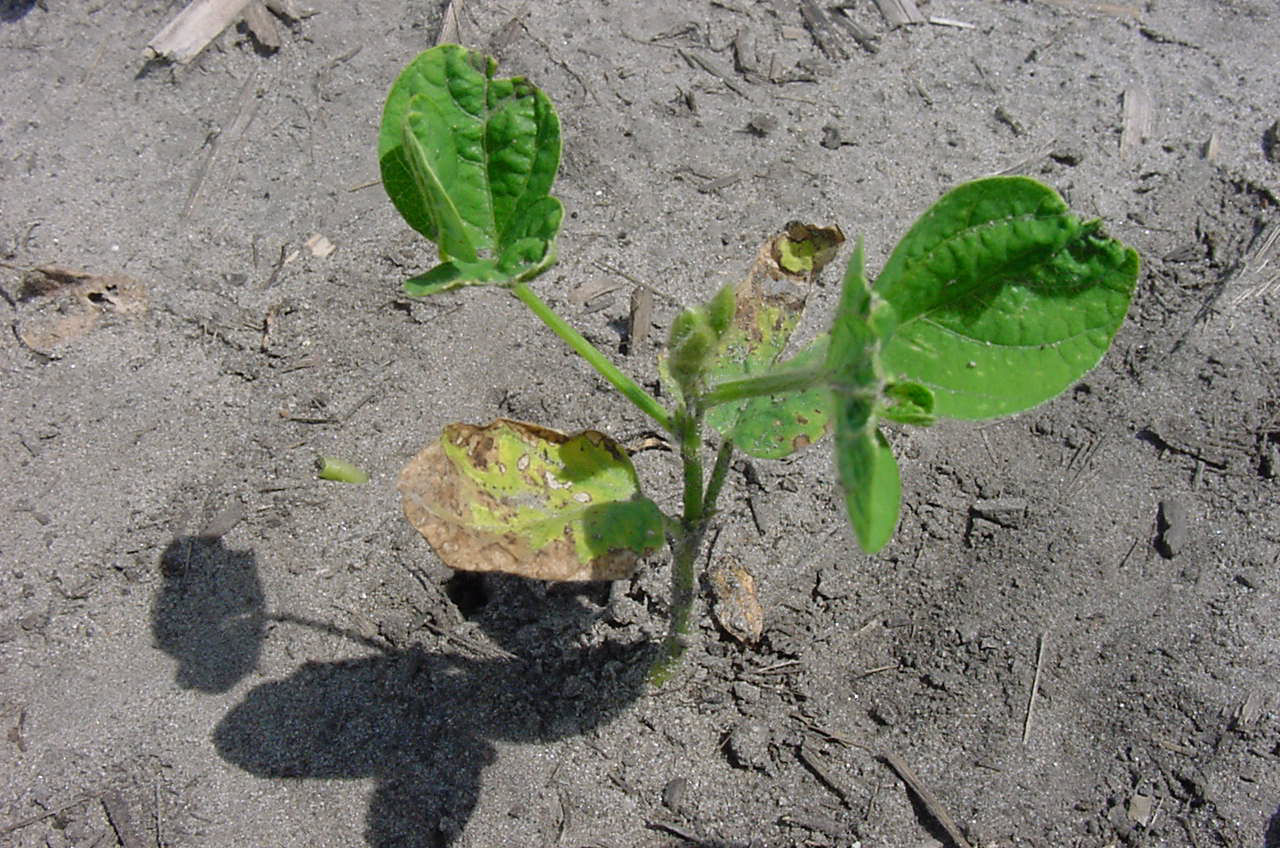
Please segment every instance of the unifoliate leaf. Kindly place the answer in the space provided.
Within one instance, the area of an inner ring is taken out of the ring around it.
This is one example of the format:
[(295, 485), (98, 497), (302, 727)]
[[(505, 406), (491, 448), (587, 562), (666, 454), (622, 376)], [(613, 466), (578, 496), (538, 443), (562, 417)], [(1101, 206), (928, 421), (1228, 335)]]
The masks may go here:
[(398, 483), (407, 520), (425, 536), (445, 564), (458, 570), (506, 572), (536, 579), (566, 581), (623, 579), (633, 573), (638, 557), (663, 545), (665, 518), (654, 503), (641, 495), (636, 474), (624, 450), (606, 435), (588, 430), (571, 436), (540, 426), (499, 418), (487, 426), (448, 424), (438, 441), (422, 451), (402, 470)]
[(463, 285), (515, 283), (535, 276), (555, 261), (555, 243), (563, 213), (560, 202), (549, 194), (559, 164), (560, 134), (558, 118), (548, 97), (524, 78), (495, 79), (496, 61), (456, 45), (440, 45), (421, 54), (401, 72), (388, 94), (379, 134), (379, 157), (384, 188), (408, 224), (439, 245), (441, 265), (410, 282), (410, 294), (429, 294)]
[(1018, 412), (1055, 396), (1098, 363), (1125, 317), (1138, 273), (1137, 253), (1102, 234), (1098, 223), (1080, 221), (1053, 189), (1025, 177), (993, 177), (961, 185), (946, 194), (913, 225), (894, 251), (876, 283), (874, 291), (894, 307), (898, 324), (882, 346), (881, 361), (890, 378), (918, 382), (933, 390), (937, 416), (985, 418)]
[[(734, 287), (733, 313), (705, 370), (709, 384), (762, 375), (774, 369), (799, 322), (812, 284), (825, 265), (834, 257), (845, 237), (838, 227), (820, 227), (792, 221), (785, 230), (762, 245), (746, 277)], [(720, 404), (707, 411), (706, 422), (750, 455), (765, 458), (781, 458), (821, 437), (826, 431), (825, 393), (821, 388), (804, 392)], [(797, 364), (816, 364), (822, 360), (811, 355)], [(713, 311), (720, 300), (719, 295), (709, 308)], [(784, 429), (770, 434), (775, 425)]]
[(827, 356), (834, 431), (834, 451), (839, 479), (851, 524), (860, 547), (867, 553), (875, 553), (888, 541), (896, 527), (901, 498), (901, 486), (897, 464), (885, 437), (876, 427), (876, 413), (884, 382), (879, 361), (879, 341), (893, 329), (894, 311), (870, 289), (865, 278), (863, 245), (860, 238), (845, 273), (840, 301), (830, 335)]

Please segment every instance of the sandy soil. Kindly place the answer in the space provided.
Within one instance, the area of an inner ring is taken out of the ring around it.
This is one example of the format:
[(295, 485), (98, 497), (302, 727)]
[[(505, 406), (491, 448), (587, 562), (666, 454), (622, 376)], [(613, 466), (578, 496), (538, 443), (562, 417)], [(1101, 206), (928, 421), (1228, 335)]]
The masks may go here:
[[(1280, 295), (1278, 7), (1262, 0), (1119, 0), (1115, 3), (930, 0), (922, 13), (951, 22), (890, 29), (871, 2), (852, 3), (851, 19), (876, 36), (873, 53), (844, 36), (824, 55), (794, 3), (777, 0), (465, 2), (460, 36), (546, 88), (561, 112), (566, 146), (557, 192), (569, 211), (558, 264), (536, 288), (631, 372), (653, 382), (656, 347), (679, 303), (700, 300), (745, 268), (757, 243), (795, 217), (865, 235), (874, 272), (909, 222), (949, 185), (993, 172), (1031, 173), (1141, 251), (1145, 265), (1129, 319), (1100, 368), (1058, 400), (1004, 422), (894, 431), (907, 503), (896, 539), (875, 558), (857, 553), (834, 494), (828, 448), (734, 471), (713, 558), (735, 557), (759, 579), (767, 632), (755, 650), (733, 643), (707, 617), (680, 678), (658, 692), (641, 685), (645, 655), (666, 624), (667, 559), (655, 555), (630, 583), (569, 587), (453, 576), (401, 517), (394, 477), (446, 421), (518, 417), (569, 430), (595, 426), (631, 443), (649, 427), (501, 290), (412, 302), (398, 284), (433, 263), (432, 250), (401, 222), (376, 183), (375, 130), (389, 81), (440, 32), (438, 3), (317, 3), (268, 56), (243, 32), (227, 31), (190, 66), (146, 65), (143, 49), (178, 3), (5, 0), (0, 6), (0, 283), (4, 296), (0, 453), (0, 844), (18, 846), (929, 846), (1280, 846)], [(659, 291), (653, 334), (623, 355), (632, 280)], [(679, 491), (670, 455), (649, 450), (636, 456), (652, 497), (672, 505)], [(317, 481), (316, 454), (349, 458), (373, 474), (363, 487)], [(828, 279), (798, 335), (810, 338), (829, 317), (837, 289)], [(1126, 111), (1150, 99), (1152, 123), (1122, 136)], [(889, 765), (899, 757), (936, 799), (926, 804)], [(579, 294), (603, 281), (614, 291), (583, 306)]]

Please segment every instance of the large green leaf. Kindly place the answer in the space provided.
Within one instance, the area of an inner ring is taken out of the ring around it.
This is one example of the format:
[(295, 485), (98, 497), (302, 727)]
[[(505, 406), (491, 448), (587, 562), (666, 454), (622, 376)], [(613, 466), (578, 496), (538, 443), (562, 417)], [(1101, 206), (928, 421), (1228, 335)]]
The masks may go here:
[(495, 79), (495, 60), (455, 45), (442, 45), (422, 53), (399, 75), (388, 94), (379, 133), (379, 156), (383, 187), (409, 225), (439, 245), (441, 265), (405, 284), (411, 294), (428, 294), (468, 284), (505, 284), (530, 279), (555, 261), (555, 243), (563, 213), (560, 201), (549, 194), (560, 160), (560, 125), (553, 107), (544, 93), (523, 78)]
[(446, 565), (459, 570), (507, 572), (536, 579), (566, 581), (623, 579), (633, 572), (638, 557), (663, 545), (665, 518), (654, 503), (641, 495), (636, 473), (624, 450), (615, 441), (593, 430), (571, 436), (535, 425), (499, 418), (485, 427), (454, 423), (445, 428), (439, 440), (420, 452), (402, 471), (398, 482), (407, 519), (427, 538)]
[[(746, 277), (734, 287), (734, 313), (707, 365), (706, 378), (712, 384), (763, 375), (774, 369), (801, 318), (809, 292), (818, 274), (834, 257), (845, 238), (838, 227), (819, 227), (792, 221), (787, 229), (762, 245)], [(706, 422), (745, 452), (759, 458), (780, 459), (824, 436), (827, 429), (828, 406), (825, 386), (801, 392), (762, 397), (718, 405), (707, 411)], [(799, 367), (821, 363), (825, 354), (825, 337), (787, 363)]]
[(898, 322), (879, 354), (890, 380), (916, 381), (933, 391), (935, 415), (962, 418), (987, 418), (1018, 412), (1054, 397), (1099, 362), (1123, 320), (1138, 276), (1137, 253), (1102, 234), (1099, 223), (1081, 221), (1051, 188), (1025, 177), (995, 177), (964, 184), (944, 195), (912, 227), (897, 246), (875, 284), (875, 292), (893, 307)]

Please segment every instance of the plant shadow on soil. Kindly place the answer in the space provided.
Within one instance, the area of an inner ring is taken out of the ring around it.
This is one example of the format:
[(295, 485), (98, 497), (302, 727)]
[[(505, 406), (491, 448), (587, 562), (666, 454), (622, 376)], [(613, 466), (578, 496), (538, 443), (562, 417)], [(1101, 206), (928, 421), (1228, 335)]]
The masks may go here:
[[(253, 551), (230, 550), (219, 540), (184, 535), (171, 541), (161, 558), (162, 584), (151, 611), (154, 644), (178, 661), (177, 684), (211, 694), (226, 692), (255, 669), (264, 639), (273, 623), (294, 623), (352, 639), (378, 651), (361, 659), (304, 663), (286, 678), (257, 685), (220, 720), (212, 739), (220, 757), (254, 775), (272, 778), (374, 779), (375, 787), (366, 819), (365, 837), (369, 845), (426, 848), (451, 845), (463, 829), (477, 800), (483, 768), (495, 760), (494, 742), (539, 743), (582, 733), (611, 719), (640, 696), (654, 644), (608, 642), (582, 649), (573, 637), (589, 630), (596, 615), (579, 597), (591, 584), (545, 594), (538, 619), (556, 622), (557, 639), (530, 640), (530, 624), (513, 620), (499, 602), (479, 608), (474, 619), (508, 656), (486, 659), (412, 648), (401, 650), (331, 625), (267, 611)], [(492, 574), (485, 578), (504, 597), (530, 593), (523, 579)]]

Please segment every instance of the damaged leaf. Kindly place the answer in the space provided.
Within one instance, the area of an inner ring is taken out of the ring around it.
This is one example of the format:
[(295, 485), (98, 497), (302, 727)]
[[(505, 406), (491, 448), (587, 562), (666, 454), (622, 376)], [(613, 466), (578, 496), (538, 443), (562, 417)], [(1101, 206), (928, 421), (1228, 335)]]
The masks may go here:
[[(845, 238), (839, 227), (820, 227), (792, 221), (783, 232), (762, 245), (746, 277), (735, 286), (736, 308), (728, 329), (723, 334), (708, 371), (709, 382), (716, 383), (764, 374), (773, 368), (782, 355), (802, 315), (809, 291), (819, 272), (834, 258)], [(809, 391), (756, 398), (719, 405), (707, 411), (706, 422), (750, 455), (762, 458), (782, 458), (822, 437), (827, 430), (826, 390), (818, 388)], [(825, 340), (814, 343), (791, 362), (797, 366), (820, 362), (825, 354)]]
[(639, 557), (659, 548), (664, 542), (665, 518), (654, 503), (641, 495), (636, 473), (623, 448), (604, 434), (588, 430), (571, 436), (532, 424), (498, 418), (485, 427), (457, 423), (446, 426), (439, 440), (419, 453), (402, 471), (398, 483), (407, 520), (428, 540), (446, 565), (459, 570), (505, 572), (535, 579), (559, 581), (614, 580), (631, 576)]

